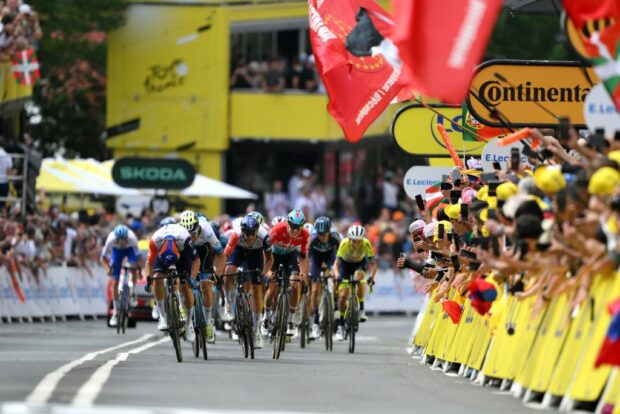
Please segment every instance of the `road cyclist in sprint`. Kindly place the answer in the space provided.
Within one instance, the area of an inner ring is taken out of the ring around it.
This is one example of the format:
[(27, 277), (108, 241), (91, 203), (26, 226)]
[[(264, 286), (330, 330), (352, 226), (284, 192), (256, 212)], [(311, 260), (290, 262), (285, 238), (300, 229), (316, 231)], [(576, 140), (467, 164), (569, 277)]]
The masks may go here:
[(291, 296), (289, 307), (287, 330), (286, 334), (291, 337), (295, 334), (296, 328), (301, 322), (300, 318), (301, 314), (296, 312), (301, 296), (301, 281), (307, 282), (306, 278), (309, 268), (308, 248), (309, 234), (303, 226), (306, 221), (304, 214), (301, 210), (294, 210), (289, 213), (286, 221), (277, 223), (272, 227), (269, 234), (273, 248), (274, 260), (272, 271), (268, 272), (269, 284), (265, 299), (266, 310), (263, 325), (267, 330), (272, 318), (275, 302), (279, 292), (279, 287), (275, 279), (274, 270), (283, 265), (291, 283)]
[(202, 304), (193, 304), (196, 306), (202, 306), (204, 317), (207, 323), (206, 328), (206, 337), (207, 343), (215, 343), (215, 330), (213, 320), (213, 306), (214, 302), (213, 287), (215, 281), (214, 276), (214, 268), (216, 273), (223, 273), (226, 258), (223, 246), (205, 216), (200, 216), (190, 210), (186, 210), (180, 214), (179, 224), (187, 230), (191, 236), (192, 242), (200, 259), (199, 281), (202, 299)]
[[(264, 283), (262, 275), (267, 274), (271, 268), (274, 260), (272, 250), (270, 235), (257, 219), (263, 216), (257, 217), (255, 213), (250, 213), (241, 219), (239, 228), (232, 232), (224, 252), (228, 258), (225, 271), (226, 275), (234, 273), (241, 267), (245, 270), (259, 270), (249, 275), (250, 279), (244, 281), (243, 288), (246, 293), (251, 292), (251, 298), (254, 333), (254, 346), (261, 349), (263, 345), (263, 339), (259, 329), (260, 321), (263, 310), (263, 289)], [(225, 319), (229, 321), (233, 320), (232, 303), (232, 292), (235, 280), (231, 277), (227, 277), (224, 285), (225, 293)]]
[[(364, 309), (364, 304), (366, 284), (374, 284), (374, 279), (377, 269), (377, 265), (373, 249), (369, 240), (365, 236), (365, 230), (363, 226), (355, 224), (348, 229), (347, 237), (341, 241), (336, 255), (336, 260), (333, 267), (335, 277), (338, 282), (338, 302), (339, 316), (336, 337), (338, 341), (344, 341), (344, 318), (348, 304), (348, 300), (350, 293), (350, 281), (352, 277), (360, 282), (357, 286), (356, 294), (359, 302), (359, 318), (362, 323), (368, 319)], [(371, 272), (367, 283), (364, 279), (367, 269)]]
[[(100, 262), (106, 271), (107, 274), (111, 276), (114, 282), (112, 291), (113, 303), (113, 312), (109, 322), (110, 326), (114, 327), (117, 326), (118, 320), (117, 315), (119, 307), (119, 299), (118, 295), (119, 287), (119, 281), (122, 265), (125, 259), (132, 268), (131, 272), (133, 287), (134, 290), (139, 275), (140, 257), (137, 237), (134, 232), (125, 225), (119, 223), (108, 236), (106, 240), (100, 256)], [(135, 295), (133, 291), (131, 297)]]
[[(187, 278), (197, 278), (200, 268), (200, 259), (192, 242), (189, 232), (182, 226), (178, 224), (169, 224), (161, 227), (151, 236), (145, 269), (147, 280), (153, 278), (155, 300), (159, 313), (158, 330), (165, 331), (169, 328), (165, 310), (165, 293), (163, 277), (168, 268), (175, 265), (181, 280), (179, 288), (184, 298), (183, 304), (185, 309), (185, 339), (189, 342), (195, 341), (195, 334), (192, 321), (193, 305), (193, 294), (191, 286)], [(148, 283), (146, 289), (150, 289)]]
[(311, 284), (310, 307), (310, 313), (313, 319), (312, 332), (311, 330), (310, 339), (319, 339), (321, 332), (319, 322), (319, 303), (323, 290), (322, 272), (321, 269), (325, 266), (331, 269), (335, 262), (337, 253), (341, 240), (340, 236), (336, 231), (332, 229), (332, 224), (330, 218), (322, 216), (316, 219), (309, 246), (310, 267), (309, 278)]

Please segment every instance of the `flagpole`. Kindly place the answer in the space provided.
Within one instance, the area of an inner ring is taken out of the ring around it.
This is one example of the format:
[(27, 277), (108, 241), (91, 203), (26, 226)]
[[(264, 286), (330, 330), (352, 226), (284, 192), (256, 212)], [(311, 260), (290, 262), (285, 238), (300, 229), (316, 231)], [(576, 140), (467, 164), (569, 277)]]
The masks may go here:
[[(422, 106), (449, 121), (452, 125), (457, 127), (463, 130), (464, 126), (460, 125), (449, 117), (443, 114), (437, 110), (425, 103), (418, 97), (417, 98), (416, 96), (415, 101), (421, 104)], [(488, 140), (484, 139), (482, 136), (475, 132), (468, 129), (469, 132), (473, 135), (480, 141), (484, 142), (488, 142)]]

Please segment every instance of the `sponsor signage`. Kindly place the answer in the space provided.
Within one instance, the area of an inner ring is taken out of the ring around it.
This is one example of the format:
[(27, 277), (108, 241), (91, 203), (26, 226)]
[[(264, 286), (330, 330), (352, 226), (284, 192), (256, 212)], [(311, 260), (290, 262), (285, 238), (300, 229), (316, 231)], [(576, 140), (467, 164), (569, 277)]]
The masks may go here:
[(188, 187), (193, 183), (195, 176), (195, 168), (185, 160), (179, 159), (143, 158), (133, 157), (126, 157), (116, 161), (112, 169), (112, 178), (119, 186), (131, 188), (165, 189), (174, 190), (180, 190)]
[[(543, 106), (558, 117), (567, 116), (573, 125), (580, 126), (586, 125), (582, 107), (593, 83), (599, 81), (593, 69), (576, 62), (523, 61), (492, 60), (480, 65), (473, 80), (467, 102), (468, 108), (480, 122), (494, 127), (502, 125), (480, 101), (498, 110), (515, 126), (557, 127), (558, 122), (553, 116), (539, 106)], [(506, 80), (501, 80), (497, 75)], [(480, 100), (473, 95), (479, 96)]]
[[(464, 150), (467, 155), (480, 155), (485, 144), (477, 141), (464, 141), (462, 127), (462, 106), (452, 106), (430, 105), (443, 115), (438, 114), (418, 104), (412, 104), (403, 107), (395, 115), (391, 125), (391, 133), (398, 146), (407, 153), (417, 156), (434, 157), (450, 157), (446, 147), (437, 128), (437, 124), (443, 124), (454, 147), (461, 157)], [(456, 125), (448, 120), (453, 119)]]
[(620, 131), (620, 115), (603, 84), (599, 84), (594, 86), (586, 98), (585, 103), (583, 107), (584, 115), (588, 129), (593, 132), (599, 129), (604, 129), (606, 137), (610, 138), (614, 137), (616, 131)]
[(494, 139), (487, 144), (484, 149), (481, 158), (481, 163), (484, 171), (490, 172), (494, 171), (493, 162), (499, 162), (502, 170), (507, 170), (510, 162), (511, 152), (511, 148), (518, 148), (521, 155), (520, 163), (530, 166), (530, 165), (526, 156), (522, 154), (523, 145), (520, 141), (507, 146), (502, 147), (497, 144), (500, 139)]
[(406, 195), (412, 199), (414, 199), (416, 195), (420, 194), (424, 195), (427, 188), (442, 180), (442, 175), (450, 175), (454, 167), (440, 167), (418, 166), (414, 166), (409, 169), (405, 175), (403, 182), (403, 185)]
[(587, 53), (583, 44), (582, 38), (572, 22), (567, 16), (566, 12), (563, 11), (561, 19), (562, 28), (564, 29), (566, 37), (573, 50), (581, 57), (586, 60), (588, 59)]

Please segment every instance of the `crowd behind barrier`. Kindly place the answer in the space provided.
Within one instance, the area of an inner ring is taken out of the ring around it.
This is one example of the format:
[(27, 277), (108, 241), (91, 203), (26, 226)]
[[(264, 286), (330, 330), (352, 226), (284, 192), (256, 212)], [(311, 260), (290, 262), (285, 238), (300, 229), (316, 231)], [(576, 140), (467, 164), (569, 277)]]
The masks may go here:
[(428, 294), (411, 336), (410, 353), (429, 367), (471, 378), (477, 385), (495, 385), (528, 403), (569, 410), (580, 408), (620, 413), (620, 227), (620, 142), (596, 134), (581, 138), (572, 128), (568, 136), (556, 139), (551, 132), (533, 129), (527, 134), (523, 149), (513, 150), (505, 171), (496, 165), (493, 172), (483, 172), (478, 162), (468, 162), (471, 169), (458, 171), (427, 189), (425, 200), (420, 197), (421, 217), (408, 227), (414, 251), (397, 262), (398, 267), (410, 269)]

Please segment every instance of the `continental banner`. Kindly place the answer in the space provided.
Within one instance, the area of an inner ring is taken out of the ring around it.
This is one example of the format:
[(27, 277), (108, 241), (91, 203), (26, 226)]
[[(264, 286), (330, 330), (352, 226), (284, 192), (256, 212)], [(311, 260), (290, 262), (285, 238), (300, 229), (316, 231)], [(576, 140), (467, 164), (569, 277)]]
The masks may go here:
[(453, 106), (431, 105), (440, 115), (418, 104), (413, 104), (402, 107), (395, 115), (391, 126), (391, 133), (397, 145), (404, 151), (415, 156), (442, 158), (451, 158), (437, 128), (437, 124), (443, 125), (454, 147), (461, 157), (465, 154), (478, 156), (482, 153), (485, 143), (476, 141), (464, 141), (463, 137), (462, 120), (463, 115), (461, 106)]
[(493, 60), (484, 63), (479, 68), (473, 80), (467, 101), (467, 105), (472, 114), (481, 122), (487, 125), (501, 127), (501, 123), (491, 111), (495, 109), (513, 126), (555, 127), (558, 123), (557, 117), (568, 117), (573, 125), (584, 126), (583, 105), (586, 97), (592, 86), (599, 81), (593, 69), (577, 62), (528, 61)]

